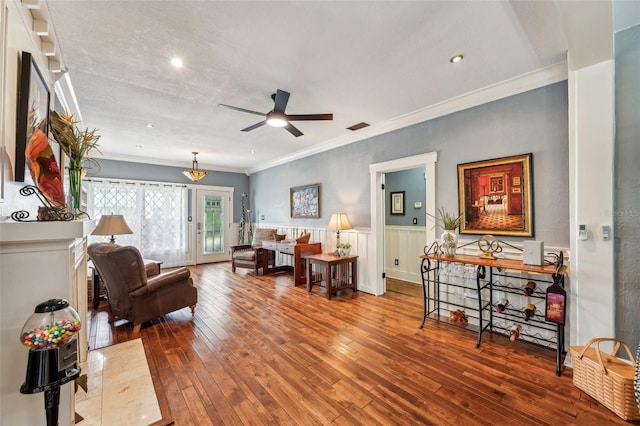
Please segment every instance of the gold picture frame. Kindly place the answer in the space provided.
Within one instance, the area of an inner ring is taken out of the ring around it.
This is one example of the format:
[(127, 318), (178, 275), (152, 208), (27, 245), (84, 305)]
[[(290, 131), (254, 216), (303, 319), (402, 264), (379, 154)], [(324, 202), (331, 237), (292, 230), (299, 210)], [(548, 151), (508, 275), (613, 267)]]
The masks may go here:
[(462, 164), (458, 164), (459, 203), (460, 211), (464, 213), (464, 219), (460, 226), (460, 234), (466, 234), (516, 236), (530, 237), (534, 236), (532, 162), (532, 153)]

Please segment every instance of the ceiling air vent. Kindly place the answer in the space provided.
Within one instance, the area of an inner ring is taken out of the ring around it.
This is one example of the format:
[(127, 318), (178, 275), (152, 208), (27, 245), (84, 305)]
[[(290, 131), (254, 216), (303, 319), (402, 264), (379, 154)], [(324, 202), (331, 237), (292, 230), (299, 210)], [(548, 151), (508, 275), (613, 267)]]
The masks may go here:
[(354, 131), (370, 126), (370, 124), (363, 122), (361, 122), (359, 123), (346, 128), (353, 131)]

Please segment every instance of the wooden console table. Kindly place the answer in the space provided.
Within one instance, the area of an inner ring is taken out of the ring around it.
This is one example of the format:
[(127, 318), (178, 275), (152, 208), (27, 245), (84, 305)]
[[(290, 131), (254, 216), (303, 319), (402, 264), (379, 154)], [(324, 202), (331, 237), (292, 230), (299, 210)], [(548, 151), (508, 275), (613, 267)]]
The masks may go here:
[(290, 242), (265, 241), (262, 242), (262, 247), (267, 250), (287, 254), (293, 256), (293, 266), (289, 265), (275, 265), (275, 258), (273, 266), (268, 265), (265, 274), (274, 273), (284, 271), (293, 271), (294, 277), (294, 285), (304, 284), (306, 279), (305, 268), (305, 263), (301, 256), (309, 254), (317, 254), (322, 252), (321, 243), (319, 242), (301, 243), (299, 244), (294, 241)]
[[(331, 295), (345, 289), (350, 289), (357, 290), (357, 262), (358, 256), (338, 256), (328, 253), (303, 256), (307, 261), (306, 274), (307, 291), (311, 292), (313, 284), (323, 285), (326, 290), (326, 295), (327, 299), (331, 299)], [(317, 264), (317, 268), (313, 267)]]

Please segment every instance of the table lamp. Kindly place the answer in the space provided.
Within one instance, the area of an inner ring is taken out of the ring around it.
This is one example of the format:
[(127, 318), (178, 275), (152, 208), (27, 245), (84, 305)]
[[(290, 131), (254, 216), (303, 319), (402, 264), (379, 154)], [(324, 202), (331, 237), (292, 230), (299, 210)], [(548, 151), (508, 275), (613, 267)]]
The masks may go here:
[(124, 219), (123, 215), (102, 215), (98, 224), (92, 233), (92, 235), (111, 235), (110, 243), (114, 244), (115, 240), (114, 235), (133, 234), (133, 232), (128, 225)]
[(337, 247), (341, 246), (340, 245), (340, 230), (346, 230), (353, 229), (353, 228), (348, 219), (346, 213), (333, 213), (331, 217), (330, 221), (328, 225), (328, 229), (337, 231)]

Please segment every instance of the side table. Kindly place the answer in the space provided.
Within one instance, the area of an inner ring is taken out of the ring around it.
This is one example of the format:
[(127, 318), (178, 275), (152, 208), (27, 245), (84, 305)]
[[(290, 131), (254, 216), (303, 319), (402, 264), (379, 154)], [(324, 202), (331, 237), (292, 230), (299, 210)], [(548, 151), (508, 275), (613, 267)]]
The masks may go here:
[(93, 309), (98, 309), (100, 300), (102, 299), (106, 300), (107, 299), (106, 295), (100, 295), (100, 278), (97, 269), (90, 260), (87, 263), (89, 275), (91, 278), (93, 291), (92, 289), (92, 305)]
[(338, 256), (329, 253), (315, 254), (303, 256), (307, 263), (306, 274), (307, 291), (310, 293), (314, 284), (325, 287), (327, 299), (331, 299), (332, 295), (344, 289), (350, 289), (357, 290), (357, 262), (358, 256)]

